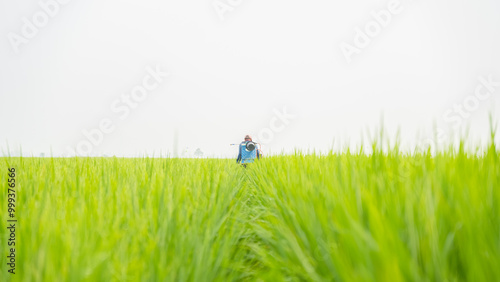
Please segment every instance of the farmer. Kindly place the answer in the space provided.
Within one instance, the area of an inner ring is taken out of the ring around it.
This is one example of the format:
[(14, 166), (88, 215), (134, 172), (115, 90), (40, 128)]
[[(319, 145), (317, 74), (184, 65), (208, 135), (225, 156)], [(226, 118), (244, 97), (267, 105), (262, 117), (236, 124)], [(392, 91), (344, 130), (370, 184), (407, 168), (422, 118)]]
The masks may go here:
[(237, 160), (237, 163), (241, 163), (245, 168), (247, 163), (253, 163), (255, 159), (255, 158), (260, 159), (261, 155), (261, 153), (259, 149), (255, 146), (254, 149), (249, 150), (246, 145), (253, 140), (252, 139), (250, 135), (246, 135), (244, 139), (246, 140), (242, 142), (241, 142), (239, 146), (239, 152)]

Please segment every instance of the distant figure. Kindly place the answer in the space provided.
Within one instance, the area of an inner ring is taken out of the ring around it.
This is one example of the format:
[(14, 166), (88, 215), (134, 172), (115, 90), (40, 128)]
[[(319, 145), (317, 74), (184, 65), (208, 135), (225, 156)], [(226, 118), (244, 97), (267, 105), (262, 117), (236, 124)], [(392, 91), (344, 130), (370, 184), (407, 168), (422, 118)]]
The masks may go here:
[[(250, 135), (246, 135), (244, 139), (245, 141), (241, 142), (239, 146), (239, 152), (237, 160), (237, 163), (241, 163), (245, 168), (247, 163), (254, 163), (255, 158), (260, 159), (261, 155), (261, 154), (260, 150), (254, 145), (256, 144), (252, 142), (252, 139)], [(246, 145), (250, 142), (252, 143), (248, 146)]]

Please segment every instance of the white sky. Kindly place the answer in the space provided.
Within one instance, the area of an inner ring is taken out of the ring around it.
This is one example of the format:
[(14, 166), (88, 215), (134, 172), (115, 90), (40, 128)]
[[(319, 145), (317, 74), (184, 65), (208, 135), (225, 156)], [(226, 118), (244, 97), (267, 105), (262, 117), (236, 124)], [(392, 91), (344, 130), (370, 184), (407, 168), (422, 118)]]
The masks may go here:
[[(23, 37), (24, 17), (30, 20), (44, 10), (37, 1), (16, 1), (0, 0), (0, 149), (5, 153), (8, 144), (13, 155), (22, 147), (23, 155), (69, 155), (68, 149), (88, 141), (81, 130), (95, 130), (103, 119), (109, 118), (115, 127), (113, 132), (103, 134), (102, 142), (91, 145), (90, 155), (134, 156), (142, 153), (173, 154), (175, 134), (177, 129), (179, 156), (187, 149), (190, 156), (198, 147), (208, 156), (236, 156), (236, 148), (228, 145), (240, 142), (247, 133), (257, 137), (272, 131), (274, 136), (264, 143), (264, 153), (290, 152), (293, 148), (324, 151), (332, 147), (338, 149), (344, 144), (360, 145), (362, 135), (379, 127), (383, 112), (387, 131), (393, 138), (399, 125), (404, 146), (412, 146), (431, 132), (433, 123), (449, 134), (452, 124), (444, 121), (443, 114), (455, 104), (463, 104), (481, 83), (478, 78), (492, 76), (494, 81), (500, 81), (500, 2), (496, 0), (457, 1), (401, 0), (402, 12), (392, 15), (391, 21), (348, 63), (339, 45), (343, 42), (353, 45), (357, 27), (362, 29), (373, 20), (372, 11), (387, 10), (388, 1), (330, 1), (322, 0), (296, 1), (292, 0), (252, 1), (221, 0), (220, 3), (233, 3), (233, 10), (225, 13), (223, 22), (213, 6), (214, 1), (181, 1), (73, 0), (59, 7), (42, 27), (15, 50), (9, 39), (13, 33)], [(124, 93), (129, 94), (148, 74), (146, 67), (157, 67), (171, 74), (124, 118), (110, 106)], [(488, 112), (500, 107), (500, 85), (491, 96), (483, 100), (461, 120), (470, 127), (470, 140), (486, 140), (488, 129)], [(283, 129), (281, 121), (270, 127), (276, 116), (275, 112), (285, 109), (294, 116)], [(496, 111), (495, 118), (500, 122), (500, 114)]]

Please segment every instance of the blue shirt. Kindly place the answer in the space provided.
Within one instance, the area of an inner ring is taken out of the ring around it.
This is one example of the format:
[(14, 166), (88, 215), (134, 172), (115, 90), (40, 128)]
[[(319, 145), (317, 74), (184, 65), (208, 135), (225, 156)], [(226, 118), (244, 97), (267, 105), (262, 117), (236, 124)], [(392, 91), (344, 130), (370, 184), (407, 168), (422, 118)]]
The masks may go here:
[(256, 148), (252, 151), (248, 151), (246, 148), (246, 144), (250, 141), (243, 141), (239, 146), (239, 152), (237, 160), (237, 163), (253, 163), (255, 159), (256, 158), (260, 158), (260, 155), (258, 149)]

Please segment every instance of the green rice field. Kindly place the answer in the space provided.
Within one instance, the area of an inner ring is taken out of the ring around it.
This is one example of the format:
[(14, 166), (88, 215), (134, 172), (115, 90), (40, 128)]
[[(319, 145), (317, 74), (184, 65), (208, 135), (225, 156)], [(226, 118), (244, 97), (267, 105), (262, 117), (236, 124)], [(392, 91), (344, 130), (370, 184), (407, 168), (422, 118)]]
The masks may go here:
[(470, 153), (462, 147), (445, 149), (435, 155), (428, 152), (405, 154), (395, 148), (383, 151), (376, 148), (371, 154), (348, 151), (321, 155), (296, 153), (265, 158), (245, 168), (238, 166), (234, 159), (114, 158), (28, 158), (10, 157), (0, 158), (0, 182), (7, 191), (8, 167), (16, 168), (16, 266), (14, 275), (7, 272), (7, 192), (0, 194), (2, 226), (0, 234), (2, 251), (0, 281), (500, 281), (500, 151), (492, 143), (482, 154)]

